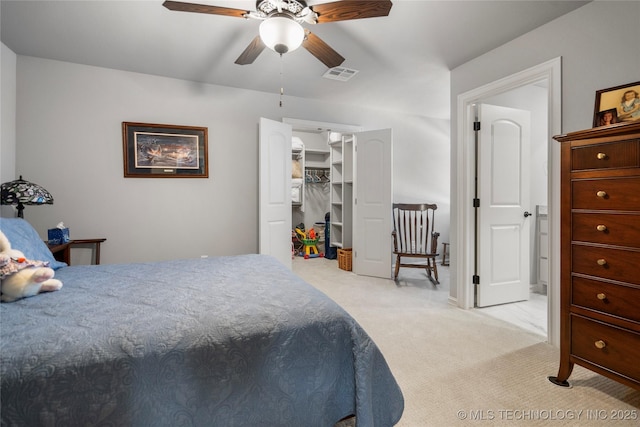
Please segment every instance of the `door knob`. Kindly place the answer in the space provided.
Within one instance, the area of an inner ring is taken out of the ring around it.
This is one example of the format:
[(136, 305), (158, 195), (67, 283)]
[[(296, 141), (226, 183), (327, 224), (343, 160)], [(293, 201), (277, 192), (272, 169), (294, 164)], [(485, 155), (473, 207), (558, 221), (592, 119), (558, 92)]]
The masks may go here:
[(524, 217), (526, 218), (528, 217), (533, 215), (529, 212), (527, 211), (526, 211), (524, 213)]

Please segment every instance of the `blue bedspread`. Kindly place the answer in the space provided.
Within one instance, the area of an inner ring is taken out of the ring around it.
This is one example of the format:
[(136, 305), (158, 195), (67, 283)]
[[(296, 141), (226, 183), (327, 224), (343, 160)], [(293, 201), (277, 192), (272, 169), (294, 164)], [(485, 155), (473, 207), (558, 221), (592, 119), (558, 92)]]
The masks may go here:
[(356, 414), (358, 427), (394, 425), (400, 418), (404, 407), (402, 394), (380, 351), (355, 320), (338, 305), (270, 257), (260, 254), (137, 264), (64, 267), (55, 272), (65, 285), (61, 290), (1, 305), (1, 417), (3, 426), (210, 426), (237, 427), (262, 426), (330, 427), (344, 416)]

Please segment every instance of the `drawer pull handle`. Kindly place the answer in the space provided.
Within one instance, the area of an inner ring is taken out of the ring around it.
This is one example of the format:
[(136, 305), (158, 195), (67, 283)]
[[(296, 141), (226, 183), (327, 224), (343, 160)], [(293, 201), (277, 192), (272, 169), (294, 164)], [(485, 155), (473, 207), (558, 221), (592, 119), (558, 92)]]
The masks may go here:
[(604, 153), (600, 152), (601, 153), (597, 153), (597, 159), (602, 160), (606, 159), (607, 157), (608, 156)]
[(601, 300), (606, 300), (606, 294), (602, 293), (598, 293), (597, 296), (598, 299)]
[(606, 343), (602, 340), (599, 340), (594, 343), (594, 344), (596, 348), (601, 349), (605, 348), (606, 347)]
[(603, 266), (607, 264), (607, 263), (606, 259), (598, 259), (597, 262), (598, 265)]
[(602, 225), (597, 225), (596, 230), (597, 228), (597, 231), (603, 232), (607, 231), (607, 227), (608, 226), (600, 224)]
[(607, 193), (606, 192), (601, 190), (596, 193), (597, 196), (601, 198), (605, 198), (607, 197)]

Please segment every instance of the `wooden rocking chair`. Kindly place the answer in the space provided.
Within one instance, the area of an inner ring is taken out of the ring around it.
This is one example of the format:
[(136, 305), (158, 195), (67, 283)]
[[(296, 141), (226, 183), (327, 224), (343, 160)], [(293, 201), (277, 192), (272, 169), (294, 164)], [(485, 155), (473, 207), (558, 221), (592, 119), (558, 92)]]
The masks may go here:
[[(439, 284), (437, 267), (436, 263), (438, 239), (440, 233), (434, 231), (434, 212), (437, 208), (437, 204), (393, 204), (393, 221), (394, 229), (392, 233), (394, 242), (394, 253), (396, 257), (394, 280), (397, 278), (400, 267), (417, 268), (425, 268), (430, 281), (435, 284)], [(426, 265), (413, 263), (402, 263), (402, 257), (426, 259)]]

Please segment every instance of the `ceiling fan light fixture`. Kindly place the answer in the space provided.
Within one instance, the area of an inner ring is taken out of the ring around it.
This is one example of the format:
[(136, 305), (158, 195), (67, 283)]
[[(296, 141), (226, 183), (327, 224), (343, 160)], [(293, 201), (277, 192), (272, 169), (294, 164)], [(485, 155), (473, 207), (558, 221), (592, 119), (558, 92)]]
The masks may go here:
[(288, 15), (283, 14), (269, 17), (260, 24), (259, 33), (264, 44), (269, 48), (280, 54), (290, 52), (300, 47), (304, 39), (304, 30), (301, 24), (296, 21)]

